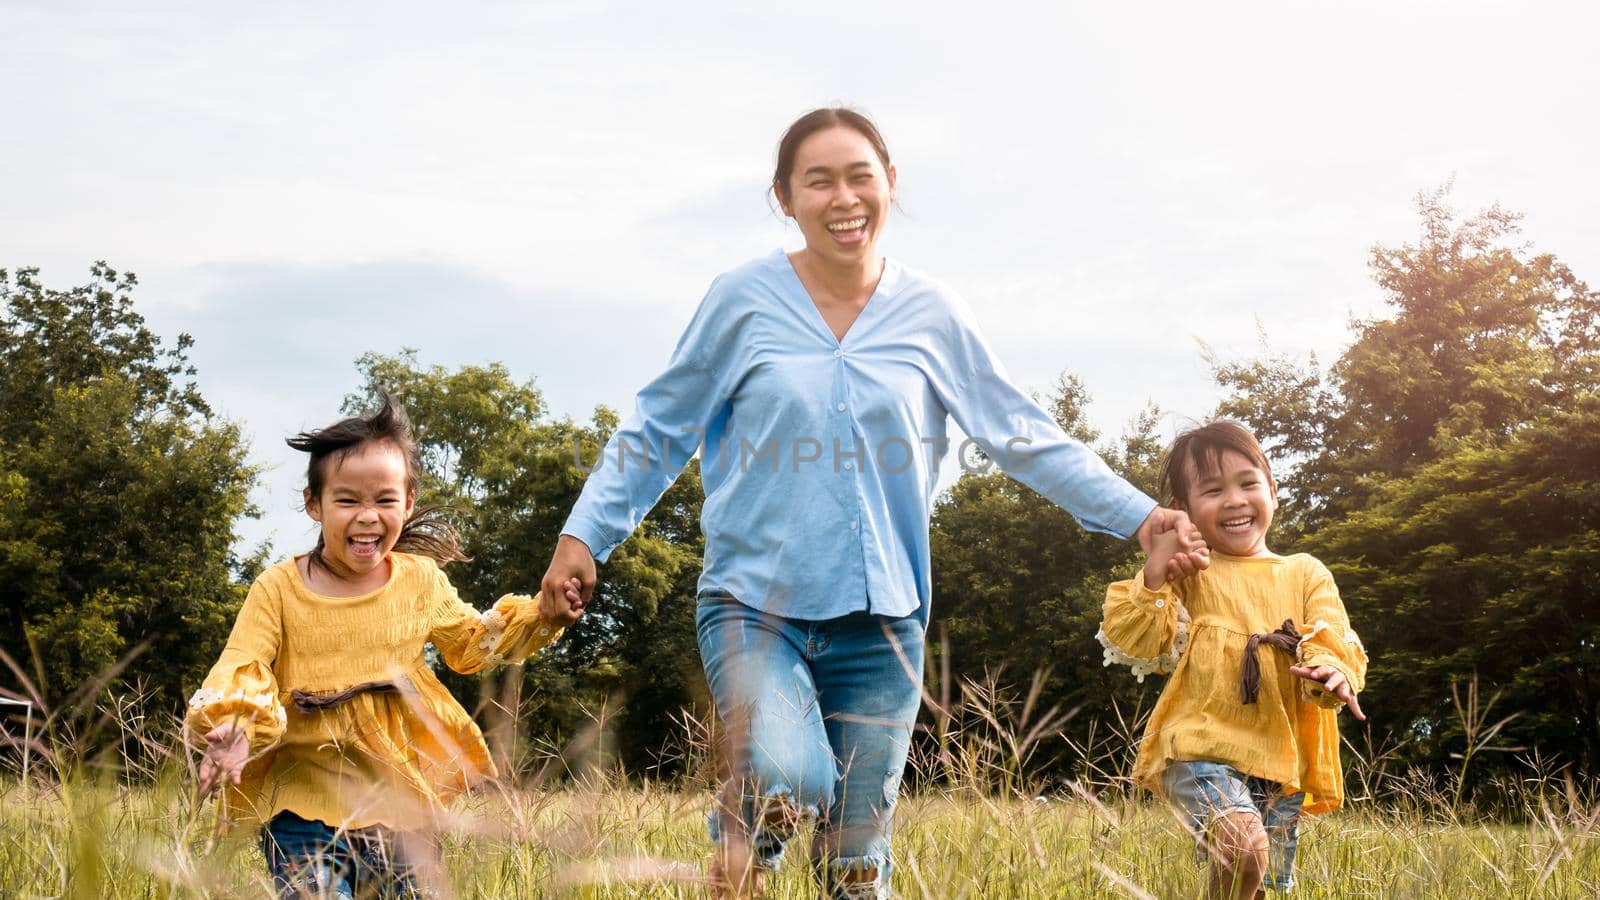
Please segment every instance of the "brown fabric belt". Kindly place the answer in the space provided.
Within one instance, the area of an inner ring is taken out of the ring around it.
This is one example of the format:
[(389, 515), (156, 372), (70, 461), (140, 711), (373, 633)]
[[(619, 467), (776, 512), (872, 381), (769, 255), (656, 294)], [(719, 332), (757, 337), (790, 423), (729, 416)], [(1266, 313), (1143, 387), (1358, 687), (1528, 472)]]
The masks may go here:
[(294, 688), (291, 693), (292, 701), (297, 710), (304, 713), (316, 712), (331, 709), (340, 705), (363, 693), (396, 693), (401, 691), (401, 686), (393, 680), (364, 682), (332, 693), (316, 693)]
[(1293, 656), (1297, 653), (1300, 636), (1292, 619), (1287, 619), (1279, 629), (1271, 632), (1252, 634), (1248, 639), (1245, 657), (1241, 671), (1241, 701), (1245, 706), (1257, 703), (1260, 687), (1260, 664), (1258, 656), (1258, 648), (1260, 644), (1265, 643)]

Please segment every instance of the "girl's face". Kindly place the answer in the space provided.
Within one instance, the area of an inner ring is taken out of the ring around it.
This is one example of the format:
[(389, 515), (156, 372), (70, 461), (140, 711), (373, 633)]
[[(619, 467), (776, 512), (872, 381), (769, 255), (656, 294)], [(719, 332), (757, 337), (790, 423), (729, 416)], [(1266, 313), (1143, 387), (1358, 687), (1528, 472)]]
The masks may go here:
[(307, 489), (305, 500), (308, 514), (321, 525), (324, 544), (323, 557), (329, 569), (342, 580), (358, 581), (379, 571), (398, 539), (415, 501), (407, 492), (408, 475), (404, 451), (390, 441), (372, 441), (356, 446), (347, 456), (331, 458), (320, 496), (313, 497)]
[(1193, 460), (1188, 461), (1189, 489), (1184, 505), (1191, 519), (1211, 549), (1235, 556), (1257, 556), (1270, 554), (1265, 539), (1278, 503), (1275, 483), (1256, 463), (1237, 451), (1225, 450), (1218, 457), (1216, 470), (1207, 472), (1197, 471)]
[(856, 265), (876, 260), (876, 245), (894, 197), (895, 171), (892, 166), (885, 169), (868, 139), (853, 128), (836, 126), (809, 135), (799, 144), (786, 192), (777, 192), (784, 213), (795, 219), (806, 241), (807, 250), (827, 262), (842, 265)]

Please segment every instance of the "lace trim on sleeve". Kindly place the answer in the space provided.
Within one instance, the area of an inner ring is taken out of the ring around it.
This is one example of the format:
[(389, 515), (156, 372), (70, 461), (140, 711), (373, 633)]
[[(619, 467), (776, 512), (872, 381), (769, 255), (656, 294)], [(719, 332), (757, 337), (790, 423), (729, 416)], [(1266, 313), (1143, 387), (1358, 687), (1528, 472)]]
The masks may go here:
[(1103, 667), (1115, 664), (1127, 665), (1138, 682), (1142, 683), (1147, 674), (1170, 674), (1175, 668), (1179, 659), (1186, 650), (1190, 638), (1189, 629), (1190, 617), (1184, 605), (1175, 602), (1178, 609), (1178, 621), (1173, 641), (1167, 652), (1152, 658), (1143, 658), (1131, 656), (1122, 651), (1101, 628), (1095, 636), (1103, 648)]
[(478, 615), (485, 631), (478, 643), (479, 648), (487, 651), (484, 658), (484, 668), (504, 665), (508, 660), (501, 654), (494, 652), (494, 648), (498, 646), (504, 635), (506, 624), (504, 616), (496, 609), (490, 609)]
[(187, 706), (193, 710), (202, 711), (214, 705), (235, 703), (254, 710), (256, 716), (272, 720), (282, 725), (287, 723), (286, 711), (272, 691), (247, 692), (241, 689), (226, 692), (212, 688), (200, 688), (191, 697)]

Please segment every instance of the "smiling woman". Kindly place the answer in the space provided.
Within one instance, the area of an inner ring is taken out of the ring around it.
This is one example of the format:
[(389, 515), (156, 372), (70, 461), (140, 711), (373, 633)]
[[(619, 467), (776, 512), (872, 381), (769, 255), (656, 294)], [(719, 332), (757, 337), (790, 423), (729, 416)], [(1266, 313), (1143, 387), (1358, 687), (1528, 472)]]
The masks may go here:
[[(548, 615), (579, 615), (595, 583), (595, 565), (626, 539), (702, 443), (704, 562), (698, 593), (697, 636), (710, 689), (728, 732), (731, 773), (708, 822), (719, 849), (710, 871), (720, 896), (758, 895), (800, 822), (818, 821), (813, 860), (829, 896), (878, 897), (889, 891), (891, 822), (920, 696), (924, 633), (930, 595), (929, 521), (949, 418), (986, 445), (1000, 467), (1070, 512), (1087, 528), (1123, 536), (1189, 528), (1186, 516), (1157, 505), (1121, 479), (1008, 379), (963, 300), (942, 283), (877, 253), (899, 177), (876, 125), (854, 110), (831, 108), (809, 112), (790, 125), (779, 146), (771, 190), (806, 239), (803, 249), (753, 260), (716, 279), (661, 375), (639, 393), (633, 414), (603, 452), (613, 458), (625, 447), (662, 448), (660, 459), (593, 470), (565, 525), (542, 585)], [(562, 603), (564, 588), (575, 577), (583, 586), (578, 604)], [(1174, 571), (1199, 559), (1178, 553)]]

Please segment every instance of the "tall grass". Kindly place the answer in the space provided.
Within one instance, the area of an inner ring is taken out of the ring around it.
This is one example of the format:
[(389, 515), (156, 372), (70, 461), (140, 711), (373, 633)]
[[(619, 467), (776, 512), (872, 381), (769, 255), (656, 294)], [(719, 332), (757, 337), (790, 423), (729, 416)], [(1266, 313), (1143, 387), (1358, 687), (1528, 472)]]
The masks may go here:
[[(1078, 777), (1066, 783), (1048, 782), (1033, 770), (1036, 757), (1062, 749), (1064, 712), (1039, 708), (1041, 678), (1014, 692), (999, 677), (956, 685), (935, 677), (940, 693), (926, 698), (935, 715), (915, 746), (910, 779), (896, 816), (894, 887), (903, 897), (1193, 897), (1202, 876), (1193, 841), (1161, 805), (1132, 791), (1127, 778), (1132, 740), (1142, 723), (1138, 714), (1098, 724), (1084, 743), (1068, 746)], [(192, 758), (171, 722), (147, 717), (137, 694), (95, 690), (52, 712), (34, 750), (33, 778), (19, 779), (15, 738), (0, 754), (0, 897), (146, 898), (271, 896), (254, 836), (218, 836), (214, 805), (195, 796)], [(1600, 896), (1600, 808), (1595, 791), (1532, 753), (1476, 794), (1463, 788), (1464, 771), (1433, 774), (1396, 769), (1392, 746), (1347, 749), (1351, 806), (1344, 812), (1304, 820), (1296, 892), (1303, 897), (1534, 897), (1575, 898)], [(603, 712), (593, 730), (567, 749), (526, 747), (511, 755), (520, 778), (462, 800), (442, 838), (450, 891), (461, 897), (703, 897), (702, 867), (712, 851), (703, 826), (716, 776), (714, 723), (684, 715), (682, 734), (668, 750), (688, 759), (690, 775), (670, 781), (629, 781), (603, 763)], [(769, 888), (770, 898), (814, 897), (803, 835)]]

